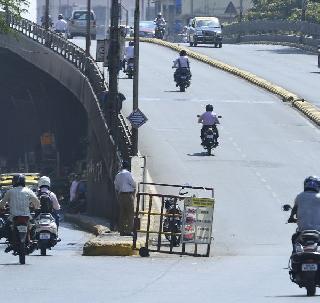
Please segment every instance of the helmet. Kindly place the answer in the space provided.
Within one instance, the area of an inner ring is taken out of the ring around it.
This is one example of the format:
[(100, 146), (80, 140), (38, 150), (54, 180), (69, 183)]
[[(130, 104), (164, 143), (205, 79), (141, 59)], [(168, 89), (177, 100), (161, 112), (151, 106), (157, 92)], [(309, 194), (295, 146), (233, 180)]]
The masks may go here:
[(320, 178), (316, 176), (308, 176), (304, 181), (304, 191), (312, 191), (319, 192), (320, 190)]
[(212, 112), (213, 110), (213, 106), (211, 104), (207, 104), (209, 105), (206, 105), (206, 111), (208, 111)]
[(63, 19), (63, 15), (61, 14), (59, 14), (58, 17), (59, 20)]
[(160, 11), (157, 16), (160, 17), (162, 17), (162, 13)]
[(125, 169), (129, 170), (130, 169), (130, 165), (129, 161), (123, 160), (122, 163), (122, 168)]
[(187, 54), (185, 50), (181, 50), (179, 54), (181, 55), (179, 56), (186, 56)]
[(129, 46), (134, 46), (134, 41), (129, 41)]
[(50, 188), (51, 184), (50, 178), (46, 176), (42, 176), (39, 180), (38, 183), (38, 187), (41, 188), (43, 186), (48, 186), (46, 187)]
[(25, 185), (25, 176), (22, 174), (16, 174), (18, 175), (14, 175), (12, 179), (12, 186), (15, 187), (21, 186), (24, 187)]

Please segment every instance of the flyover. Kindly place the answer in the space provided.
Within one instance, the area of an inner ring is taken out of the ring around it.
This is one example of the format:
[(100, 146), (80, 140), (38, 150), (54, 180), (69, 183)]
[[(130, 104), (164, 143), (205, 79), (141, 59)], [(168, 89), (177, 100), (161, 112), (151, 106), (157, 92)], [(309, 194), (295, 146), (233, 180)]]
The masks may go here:
[[(11, 15), (10, 20), (11, 34), (2, 34), (0, 38), (0, 50), (12, 59), (15, 55), (29, 63), (28, 67), (30, 71), (28, 77), (42, 73), (43, 77), (52, 77), (52, 81), (59, 89), (52, 91), (50, 80), (47, 81), (48, 85), (43, 90), (47, 90), (51, 86), (52, 97), (44, 96), (43, 104), (55, 98), (59, 98), (58, 90), (67, 89), (66, 98), (78, 103), (75, 107), (71, 104), (67, 110), (70, 123), (76, 124), (76, 106), (84, 115), (82, 126), (89, 125), (86, 130), (88, 139), (88, 159), (87, 163), (88, 179), (88, 200), (93, 201), (89, 206), (89, 213), (103, 215), (110, 218), (115, 213), (113, 180), (119, 166), (121, 158), (127, 158), (131, 157), (130, 143), (131, 144), (130, 132), (121, 114), (113, 113), (112, 123), (107, 123), (99, 100), (104, 92), (108, 89), (100, 72), (94, 61), (91, 57), (86, 57), (84, 51), (75, 45), (54, 33), (46, 31), (37, 25), (25, 19), (16, 19)], [(63, 127), (60, 119), (64, 114), (58, 112), (55, 123)], [(81, 127), (73, 130), (73, 137), (81, 136)], [(27, 82), (20, 79), (17, 84), (18, 89), (25, 83), (33, 82), (30, 77)], [(39, 140), (38, 133), (32, 132), (34, 136), (33, 141)], [(33, 79), (37, 84), (37, 76)], [(34, 66), (34, 71), (31, 71), (31, 66)], [(6, 56), (1, 59), (5, 60)]]

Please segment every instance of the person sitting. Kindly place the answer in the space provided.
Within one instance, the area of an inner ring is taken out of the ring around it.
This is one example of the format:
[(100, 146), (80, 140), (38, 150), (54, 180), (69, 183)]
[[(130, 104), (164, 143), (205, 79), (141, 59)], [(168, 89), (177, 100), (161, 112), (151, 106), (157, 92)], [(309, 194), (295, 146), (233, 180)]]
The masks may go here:
[(179, 54), (179, 56), (174, 62), (174, 64), (172, 68), (176, 68), (176, 70), (174, 74), (174, 80), (176, 83), (176, 87), (177, 85), (178, 87), (179, 77), (182, 73), (186, 73), (188, 74), (190, 78), (189, 78), (190, 80), (192, 75), (191, 75), (189, 59), (188, 60), (187, 54), (185, 50), (181, 50)]

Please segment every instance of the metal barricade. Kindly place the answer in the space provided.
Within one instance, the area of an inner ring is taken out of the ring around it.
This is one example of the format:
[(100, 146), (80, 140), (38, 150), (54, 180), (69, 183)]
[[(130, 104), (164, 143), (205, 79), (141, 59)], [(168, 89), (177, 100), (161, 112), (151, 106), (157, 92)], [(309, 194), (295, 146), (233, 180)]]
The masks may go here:
[[(212, 224), (214, 205), (214, 189), (210, 187), (202, 187), (186, 185), (177, 185), (158, 183), (152, 183), (140, 182), (138, 188), (136, 209), (135, 210), (134, 225), (133, 248), (137, 250), (137, 239), (145, 238), (145, 246), (139, 248), (139, 254), (142, 256), (149, 256), (149, 252), (154, 252), (184, 255), (209, 257), (211, 244)], [(178, 195), (169, 193), (173, 189), (181, 188)], [(205, 192), (199, 196), (198, 191)], [(146, 189), (152, 187), (152, 192)], [(167, 192), (163, 193), (164, 189)]]

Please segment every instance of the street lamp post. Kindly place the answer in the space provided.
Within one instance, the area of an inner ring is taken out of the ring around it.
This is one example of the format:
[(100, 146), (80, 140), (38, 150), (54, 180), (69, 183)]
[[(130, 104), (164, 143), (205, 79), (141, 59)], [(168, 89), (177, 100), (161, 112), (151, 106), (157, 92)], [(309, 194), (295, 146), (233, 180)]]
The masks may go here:
[(46, 0), (45, 3), (45, 17), (44, 15), (45, 19), (45, 29), (48, 30), (49, 28), (49, 0)]
[(306, 19), (306, 14), (307, 0), (302, 0), (302, 4), (301, 17), (301, 21), (305, 21)]
[(91, 0), (87, 0), (87, 10), (86, 27), (86, 56), (89, 56), (90, 54), (91, 36), (90, 30), (91, 12)]
[[(134, 111), (139, 108), (138, 107), (138, 101), (139, 79), (139, 32), (140, 10), (140, 1), (136, 0), (135, 4), (134, 21), (134, 67), (133, 88), (133, 111)], [(132, 143), (133, 145), (132, 149), (133, 155), (137, 155), (138, 151), (138, 128), (133, 128), (132, 133)]]

